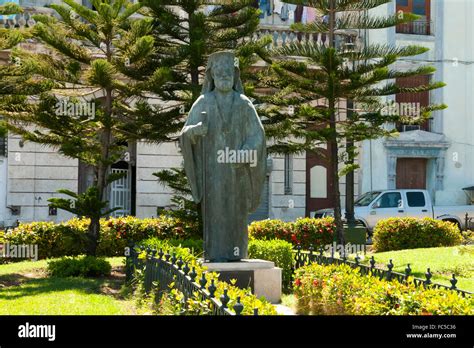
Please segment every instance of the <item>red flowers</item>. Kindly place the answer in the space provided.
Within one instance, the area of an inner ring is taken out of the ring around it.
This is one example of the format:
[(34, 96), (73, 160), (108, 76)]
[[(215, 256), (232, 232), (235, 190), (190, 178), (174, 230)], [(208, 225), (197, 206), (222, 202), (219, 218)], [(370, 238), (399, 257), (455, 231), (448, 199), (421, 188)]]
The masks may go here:
[(300, 284), (302, 284), (300, 279), (298, 278), (297, 278), (294, 283), (296, 287), (297, 286), (298, 287), (302, 285)]
[(315, 279), (314, 281), (313, 279), (313, 286), (317, 287), (318, 285), (319, 287), (319, 280)]

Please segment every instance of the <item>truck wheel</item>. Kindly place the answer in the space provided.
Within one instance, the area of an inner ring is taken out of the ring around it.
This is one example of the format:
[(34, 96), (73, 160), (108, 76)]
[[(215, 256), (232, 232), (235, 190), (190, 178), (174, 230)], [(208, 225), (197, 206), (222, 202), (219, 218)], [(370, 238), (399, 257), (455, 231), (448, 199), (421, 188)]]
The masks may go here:
[(462, 231), (460, 223), (456, 220), (448, 219), (446, 220), (441, 220), (444, 221), (454, 223), (458, 228), (460, 232)]

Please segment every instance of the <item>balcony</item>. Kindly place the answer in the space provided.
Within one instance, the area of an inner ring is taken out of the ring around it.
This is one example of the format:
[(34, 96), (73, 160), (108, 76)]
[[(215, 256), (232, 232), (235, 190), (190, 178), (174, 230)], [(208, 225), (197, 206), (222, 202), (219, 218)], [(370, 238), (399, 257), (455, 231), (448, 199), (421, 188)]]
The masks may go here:
[[(329, 44), (329, 36), (324, 33), (310, 33), (312, 34), (298, 32), (293, 30), (288, 26), (276, 26), (264, 24), (264, 25), (261, 24), (251, 39), (257, 40), (265, 36), (271, 36), (273, 40), (272, 47), (276, 48), (285, 46), (295, 42), (299, 42), (303, 43), (308, 42), (314, 42), (321, 45), (328, 46)], [(342, 31), (337, 31), (335, 37), (335, 45), (337, 49), (346, 50), (353, 50), (361, 47), (361, 41), (356, 30), (346, 30)]]
[(400, 24), (396, 26), (396, 33), (404, 34), (421, 35), (433, 35), (434, 31), (434, 25), (433, 21), (429, 20), (419, 20), (409, 23)]

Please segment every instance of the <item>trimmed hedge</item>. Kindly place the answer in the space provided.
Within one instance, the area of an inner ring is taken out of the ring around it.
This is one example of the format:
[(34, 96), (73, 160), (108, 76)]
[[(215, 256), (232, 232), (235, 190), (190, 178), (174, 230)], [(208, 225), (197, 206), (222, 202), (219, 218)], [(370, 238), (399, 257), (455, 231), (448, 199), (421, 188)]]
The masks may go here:
[[(155, 237), (161, 239), (171, 239), (182, 240), (195, 238), (201, 234), (196, 227), (183, 222), (178, 219), (163, 216), (156, 218), (141, 219), (130, 216), (116, 218), (102, 219), (97, 254), (101, 256), (116, 256), (123, 255), (124, 249), (130, 241), (137, 242), (146, 238)], [(74, 218), (68, 221), (57, 224), (52, 222), (44, 222), (22, 223), (16, 228), (5, 234), (4, 240), (12, 244), (38, 244), (39, 258), (49, 258), (67, 256), (76, 256), (85, 253), (87, 240), (87, 228), (89, 224), (89, 219), (83, 218)]]
[(64, 257), (58, 260), (48, 262), (47, 269), (49, 276), (56, 277), (101, 277), (110, 275), (112, 269), (110, 263), (104, 259), (91, 256), (84, 256), (79, 258), (73, 257)]
[(408, 218), (390, 218), (379, 221), (375, 227), (373, 237), (373, 247), (378, 252), (407, 249), (436, 247), (447, 246), (453, 246), (461, 244), (463, 240), (462, 236), (458, 228), (454, 223), (430, 218), (425, 218), (421, 219), (406, 217)]
[(295, 274), (294, 289), (298, 314), (327, 315), (341, 314), (346, 315), (474, 315), (474, 297), (465, 297), (454, 291), (446, 289), (441, 289), (417, 287), (409, 280), (407, 284), (400, 283), (396, 280), (389, 282), (370, 275), (361, 275), (358, 270), (344, 264), (340, 265), (325, 265), (314, 264), (298, 269)]
[[(232, 311), (237, 298), (240, 297), (240, 301), (244, 306), (243, 315), (253, 315), (254, 308), (258, 308), (259, 315), (277, 315), (275, 307), (265, 299), (259, 298), (252, 294), (250, 288), (242, 289), (223, 281), (218, 281), (218, 274), (213, 272), (206, 273), (207, 284), (210, 284), (214, 279), (217, 290), (214, 297), (218, 299), (223, 295), (224, 289), (227, 289), (230, 300), (227, 306)], [(188, 299), (186, 303), (183, 302), (184, 296), (180, 290), (173, 286), (174, 283), (170, 285), (170, 290), (164, 294), (161, 298), (154, 299), (159, 304), (155, 310), (157, 314), (188, 315), (212, 315), (209, 309), (209, 300), (203, 301), (197, 292), (193, 297)], [(198, 258), (192, 254), (189, 248), (171, 246), (165, 241), (155, 242), (157, 246), (161, 247), (165, 253), (174, 254), (189, 263), (190, 268), (194, 267), (197, 274), (196, 279), (200, 279), (203, 272), (207, 270), (198, 262)], [(137, 270), (135, 273), (135, 279), (134, 283), (138, 290), (144, 287), (144, 283), (143, 271)], [(143, 252), (139, 256), (140, 259), (144, 259), (147, 253)], [(151, 293), (157, 293), (155, 290)]]
[(316, 248), (320, 246), (331, 244), (333, 242), (336, 229), (333, 217), (321, 218), (323, 219), (303, 218), (298, 219), (294, 222), (284, 222), (280, 220), (265, 220), (253, 222), (249, 225), (249, 235), (253, 238), (260, 240), (268, 240), (279, 239), (284, 240), (294, 245), (300, 244), (303, 248), (307, 248), (311, 245)]
[(290, 289), (293, 269), (293, 262), (294, 264), (292, 249), (293, 249), (291, 244), (285, 241), (276, 239), (267, 241), (261, 240), (253, 240), (249, 242), (249, 258), (253, 258), (266, 260), (274, 262), (276, 267), (282, 268), (282, 276), (283, 290), (287, 291)]

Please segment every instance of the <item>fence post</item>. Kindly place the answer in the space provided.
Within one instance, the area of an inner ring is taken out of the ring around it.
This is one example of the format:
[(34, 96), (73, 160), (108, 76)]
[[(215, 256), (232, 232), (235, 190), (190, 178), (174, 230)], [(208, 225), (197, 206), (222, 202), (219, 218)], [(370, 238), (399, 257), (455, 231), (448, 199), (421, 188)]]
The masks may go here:
[(237, 301), (233, 308), (237, 316), (241, 314), (244, 308), (243, 304), (241, 304), (241, 298), (240, 296), (235, 300)]
[(228, 293), (228, 289), (226, 287), (223, 292), (223, 295), (221, 295), (220, 300), (220, 301), (222, 304), (221, 308), (225, 309), (226, 307), (227, 309), (227, 305), (230, 300), (230, 299), (227, 294)]
[(376, 261), (375, 260), (373, 255), (370, 260), (370, 266), (371, 274), (373, 275), (374, 273)]
[(144, 280), (145, 286), (145, 292), (148, 294), (151, 288), (151, 274), (152, 276), (151, 267), (151, 256), (150, 254), (151, 250), (150, 248), (146, 248), (146, 253), (145, 272), (145, 282)]
[(208, 289), (210, 296), (210, 298), (214, 298), (215, 294), (215, 292), (217, 289), (215, 285), (215, 282), (213, 278), (211, 281), (210, 287), (209, 285)]
[(409, 276), (410, 276), (412, 270), (411, 269), (410, 264), (407, 264), (407, 266), (405, 270), (405, 281), (407, 281)]
[(390, 259), (388, 264), (387, 265), (388, 270), (387, 275), (387, 279), (389, 282), (392, 278), (392, 270), (394, 266), (393, 261), (392, 263), (392, 259)]
[(432, 275), (430, 271), (430, 268), (427, 268), (427, 272), (425, 274), (426, 279), (424, 283), (425, 285), (426, 286), (431, 284), (431, 281)]
[(451, 285), (451, 289), (454, 290), (456, 290), (456, 288), (457, 290), (456, 285), (458, 281), (455, 277), (455, 273), (454, 275), (453, 273), (452, 278), (450, 281)]
[(133, 265), (135, 264), (134, 259), (136, 257), (134, 247), (134, 243), (130, 241), (128, 248), (129, 248), (128, 253), (128, 255), (126, 255), (126, 282), (130, 282), (132, 280), (133, 274)]

